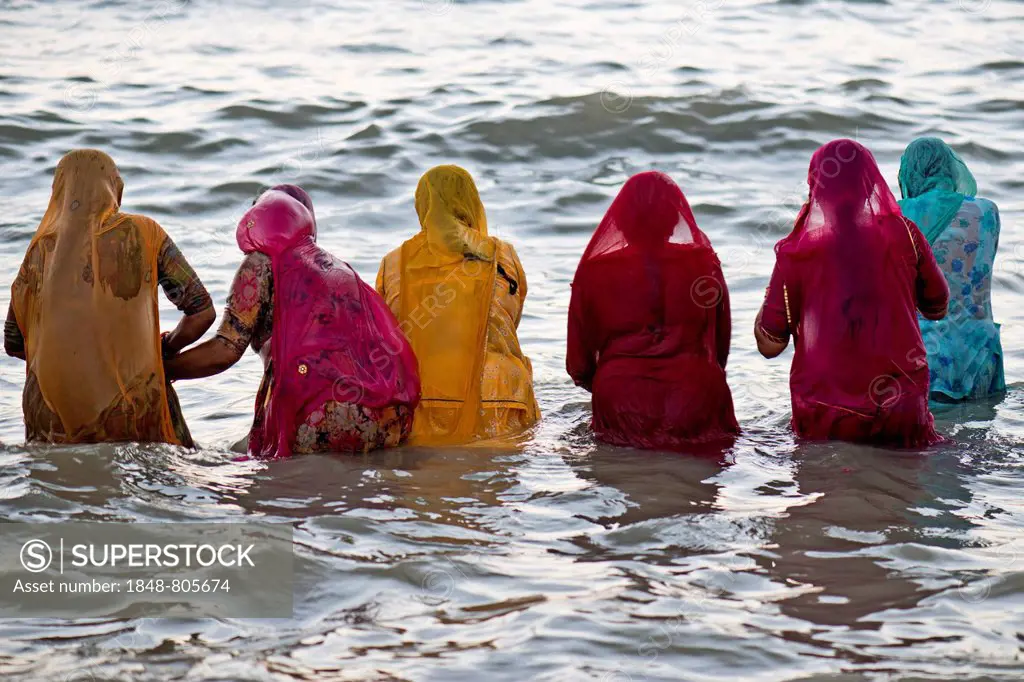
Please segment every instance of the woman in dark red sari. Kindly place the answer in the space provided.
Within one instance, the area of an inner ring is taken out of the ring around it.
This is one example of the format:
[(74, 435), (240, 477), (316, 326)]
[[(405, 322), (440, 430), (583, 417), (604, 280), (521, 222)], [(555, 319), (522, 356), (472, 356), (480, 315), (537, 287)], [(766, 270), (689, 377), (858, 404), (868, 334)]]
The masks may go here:
[(768, 358), (781, 354), (793, 334), (796, 349), (791, 370), (792, 426), (798, 436), (818, 440), (835, 439), (917, 449), (939, 442), (928, 406), (929, 374), (927, 356), (917, 320), (917, 310), (928, 319), (942, 319), (946, 313), (949, 291), (926, 239), (915, 224), (903, 217), (869, 150), (854, 141), (843, 139), (826, 144), (812, 156), (808, 177), (810, 193), (791, 234), (776, 245), (777, 263), (755, 329), (759, 350)]
[(707, 237), (698, 227), (681, 189), (665, 173), (645, 172), (628, 179), (593, 236), (575, 274), (569, 313), (567, 369), (574, 382), (592, 392), (594, 434), (601, 440), (617, 445), (649, 449), (684, 450), (699, 444), (726, 442), (739, 431), (725, 374), (731, 334), (731, 323), (728, 292), (718, 259)]

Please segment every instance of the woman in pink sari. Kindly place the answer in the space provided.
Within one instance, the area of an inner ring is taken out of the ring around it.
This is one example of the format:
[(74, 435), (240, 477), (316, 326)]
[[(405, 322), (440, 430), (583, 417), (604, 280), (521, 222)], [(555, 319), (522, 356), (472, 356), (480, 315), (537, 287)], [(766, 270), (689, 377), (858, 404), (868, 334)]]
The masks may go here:
[(835, 439), (917, 449), (939, 442), (928, 406), (929, 373), (926, 352), (917, 319), (917, 311), (930, 320), (945, 317), (949, 292), (928, 243), (915, 224), (903, 217), (869, 150), (852, 140), (840, 139), (825, 145), (812, 156), (808, 177), (810, 196), (800, 213), (792, 233), (776, 245), (777, 263), (755, 329), (759, 350), (766, 357), (776, 357), (786, 348), (791, 334), (795, 339), (795, 353), (791, 370), (792, 426), (798, 436), (818, 440)]
[(240, 221), (235, 238), (246, 257), (236, 276), (218, 337), (166, 362), (169, 379), (193, 379), (220, 373), (236, 363), (249, 345), (264, 359), (265, 374), (257, 396), (254, 422), (249, 439), (249, 454), (262, 458), (283, 458), (295, 453), (328, 452), (360, 452), (397, 445), (408, 437), (420, 390), (416, 359), (390, 310), (373, 288), (365, 284), (350, 267), (316, 245), (316, 224), (311, 200), (301, 188), (283, 184), (264, 193)]

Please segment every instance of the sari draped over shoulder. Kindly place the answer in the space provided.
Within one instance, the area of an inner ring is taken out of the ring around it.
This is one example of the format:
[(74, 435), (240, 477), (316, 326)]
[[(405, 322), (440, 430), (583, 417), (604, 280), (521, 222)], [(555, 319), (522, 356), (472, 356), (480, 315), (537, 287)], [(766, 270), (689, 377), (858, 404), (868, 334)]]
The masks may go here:
[(172, 423), (162, 359), (158, 309), (158, 252), (166, 236), (161, 227), (149, 218), (119, 212), (123, 183), (113, 159), (98, 150), (75, 150), (66, 155), (57, 166), (48, 208), (32, 240), (12, 292), (12, 309), (25, 340), (27, 371), (24, 402), (27, 439), (59, 443), (137, 441), (183, 444)]
[(422, 399), (415, 415), (410, 443), (424, 445), (458, 444), (517, 435), (540, 419), (532, 383), (532, 366), (519, 345), (517, 333), (527, 289), (524, 271), (512, 246), (488, 235), (485, 211), (472, 178), (465, 170), (454, 166), (440, 166), (425, 174), (417, 187), (415, 204), (422, 230), (383, 259), (376, 286), (394, 312), (418, 359), (422, 386)]
[(235, 238), (244, 254), (259, 251), (270, 258), (273, 275), (273, 318), (270, 345), (269, 390), (261, 393), (265, 402), (257, 407), (258, 420), (250, 433), (249, 453), (256, 458), (282, 458), (292, 455), (298, 430), (316, 413), (365, 408), (374, 412), (386, 408), (406, 408), (411, 412), (418, 402), (420, 387), (415, 357), (387, 306), (373, 288), (364, 283), (350, 266), (319, 247), (315, 242), (316, 226), (311, 210), (284, 191), (276, 189), (266, 192), (239, 222)]
[(901, 160), (899, 183), (904, 198), (899, 202), (904, 215), (918, 224), (928, 240), (950, 288), (951, 297), (947, 318), (936, 321), (921, 318), (920, 323), (929, 359), (932, 398), (942, 402), (982, 398), (1006, 391), (999, 324), (994, 323), (991, 300), (992, 278), (1000, 231), (999, 212), (993, 201), (976, 197), (977, 183), (966, 165), (950, 147), (937, 138), (919, 138), (909, 145)]
[(699, 229), (682, 191), (667, 175), (651, 171), (629, 178), (596, 230), (580, 262), (573, 281), (568, 326), (567, 371), (577, 384), (593, 391), (593, 427), (598, 439), (618, 445), (667, 450), (688, 450), (699, 444), (727, 441), (739, 431), (725, 371), (731, 332), (728, 291), (718, 258), (705, 234)]
[(808, 177), (810, 193), (791, 234), (776, 244), (777, 262), (768, 293), (761, 325), (764, 333), (777, 338), (795, 337), (795, 352), (791, 372), (793, 427), (798, 435), (812, 439), (838, 439), (914, 449), (939, 442), (928, 406), (928, 361), (915, 310), (935, 316), (944, 313), (949, 293), (930, 249), (917, 227), (903, 217), (869, 150), (852, 140), (835, 140), (817, 151), (811, 161)]

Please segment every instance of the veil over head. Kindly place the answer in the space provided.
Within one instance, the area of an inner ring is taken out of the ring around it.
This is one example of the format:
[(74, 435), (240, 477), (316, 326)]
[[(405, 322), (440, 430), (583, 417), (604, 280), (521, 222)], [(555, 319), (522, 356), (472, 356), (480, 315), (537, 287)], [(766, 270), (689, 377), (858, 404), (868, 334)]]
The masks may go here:
[(902, 156), (899, 174), (899, 184), (903, 198), (914, 198), (936, 189), (956, 193), (967, 196), (976, 196), (978, 189), (975, 178), (961, 158), (941, 139), (933, 137), (923, 137), (915, 140), (909, 145)]
[(315, 242), (316, 226), (312, 211), (290, 193), (274, 188), (261, 195), (251, 209), (244, 214), (236, 229), (236, 239), (240, 249), (245, 253), (259, 251), (273, 258), (305, 238)]
[(849, 139), (838, 139), (823, 145), (812, 157), (808, 172), (809, 197), (801, 211), (791, 234), (777, 245), (776, 250), (793, 255), (809, 254), (820, 243), (838, 235), (845, 237), (866, 236), (866, 232), (878, 229), (889, 229), (901, 215), (899, 206), (869, 150), (859, 143)]
[(291, 184), (279, 184), (270, 188), (271, 191), (279, 191), (289, 195), (301, 203), (310, 213), (314, 220), (314, 237), (315, 235), (315, 213), (310, 195), (305, 190), (298, 186)]
[(581, 266), (594, 259), (631, 247), (645, 251), (651, 251), (665, 244), (689, 245), (711, 249), (710, 242), (697, 225), (689, 205), (681, 189), (668, 175), (655, 171), (648, 171), (633, 176), (625, 183), (593, 235), (581, 261)]
[(494, 259), (495, 247), (493, 240), (488, 239), (487, 219), (485, 209), (472, 176), (463, 168), (453, 165), (443, 165), (432, 168), (423, 175), (418, 184), (415, 194), (415, 206), (424, 239), (421, 248), (411, 255), (410, 266), (437, 267), (459, 262), (467, 256), (486, 261)]
[(902, 156), (899, 174), (899, 182), (903, 199), (900, 203), (903, 213), (920, 227), (929, 243), (934, 244), (959, 211), (966, 197), (975, 197), (978, 190), (976, 180), (966, 165), (954, 151), (940, 139), (926, 136), (912, 142)]

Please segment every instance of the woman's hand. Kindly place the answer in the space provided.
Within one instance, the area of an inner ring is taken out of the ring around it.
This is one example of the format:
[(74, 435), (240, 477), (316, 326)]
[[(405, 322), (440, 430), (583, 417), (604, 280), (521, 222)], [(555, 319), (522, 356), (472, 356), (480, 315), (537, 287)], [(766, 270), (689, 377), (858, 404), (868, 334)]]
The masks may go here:
[(221, 373), (235, 364), (244, 354), (218, 336), (183, 353), (177, 354), (169, 358), (165, 363), (165, 373), (168, 380), (182, 380), (202, 378)]
[(781, 341), (770, 336), (763, 331), (762, 326), (762, 318), (764, 310), (763, 305), (758, 314), (755, 323), (754, 333), (759, 352), (766, 358), (771, 359), (777, 357), (787, 348), (789, 341), (788, 337)]
[(166, 359), (174, 356), (193, 343), (200, 339), (213, 324), (216, 318), (215, 309), (211, 306), (198, 313), (184, 316), (174, 330), (161, 335), (163, 357)]

